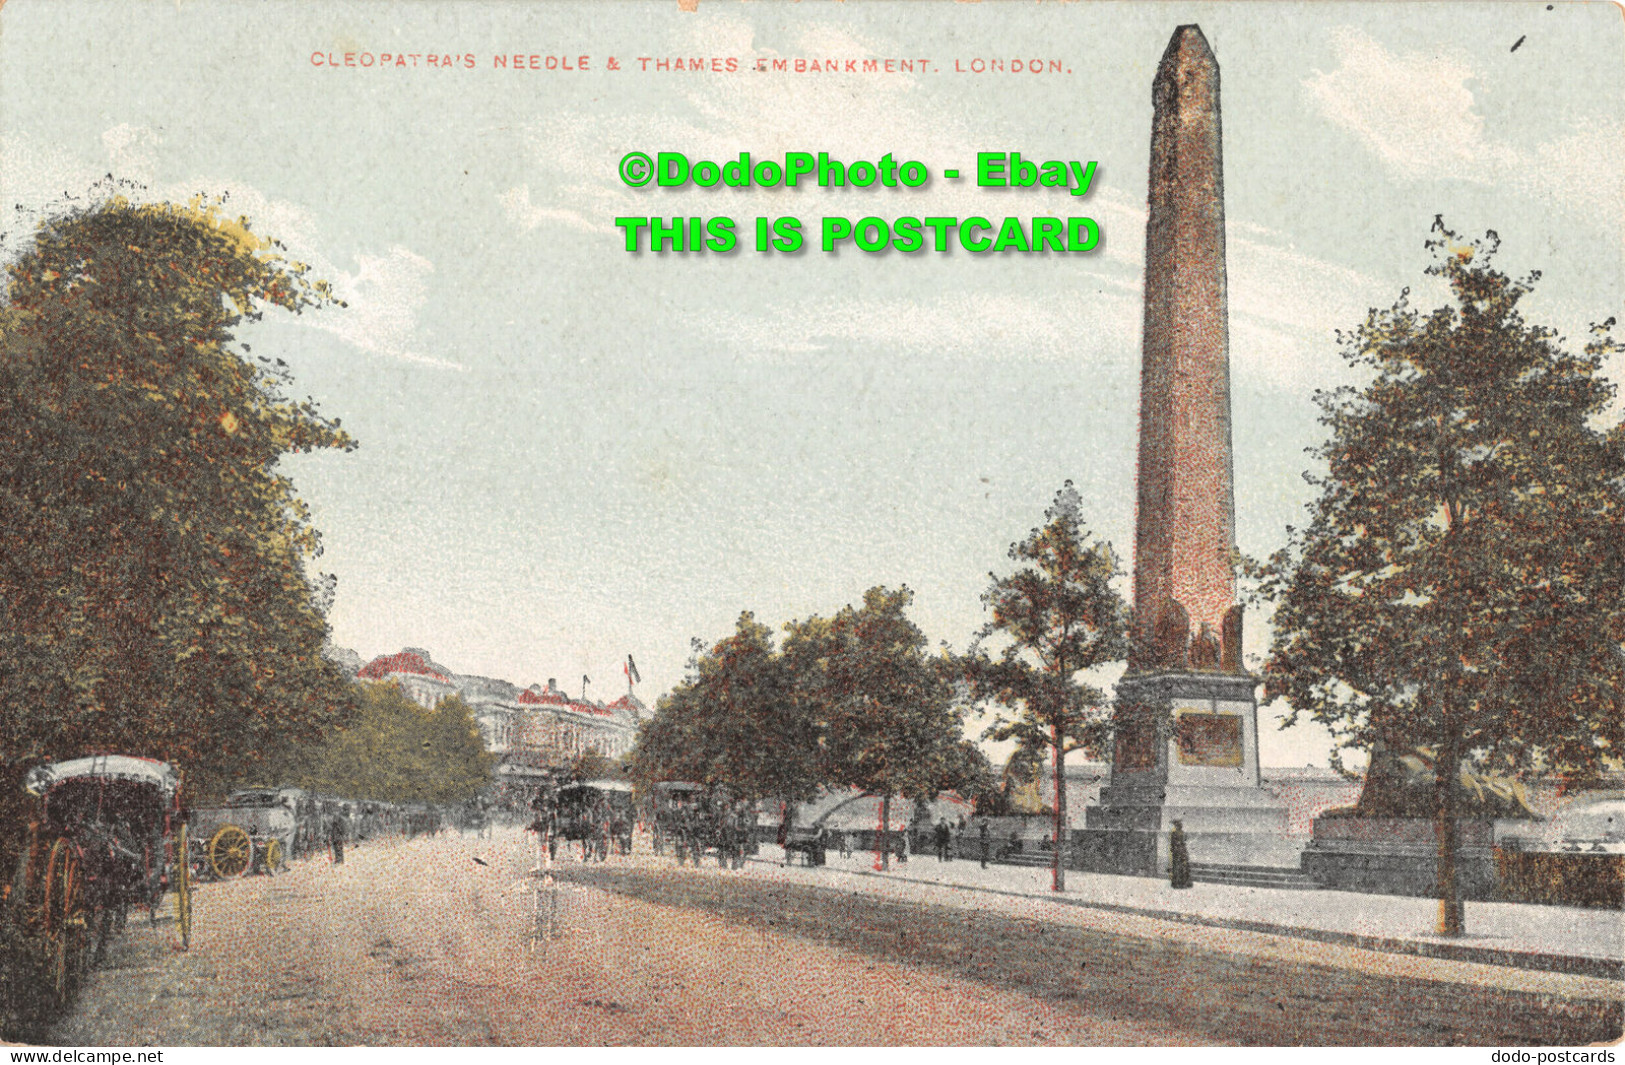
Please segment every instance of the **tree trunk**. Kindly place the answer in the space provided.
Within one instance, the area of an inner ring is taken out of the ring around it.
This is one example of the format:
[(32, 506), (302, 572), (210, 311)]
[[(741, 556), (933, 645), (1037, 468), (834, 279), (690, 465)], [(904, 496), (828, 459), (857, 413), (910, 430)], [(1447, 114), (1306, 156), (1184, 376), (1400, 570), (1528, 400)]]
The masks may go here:
[(892, 796), (889, 791), (882, 797), (881, 812), (881, 831), (879, 843), (881, 854), (882, 871), (889, 871), (890, 863), (889, 821)]
[(1460, 936), (1463, 932), (1463, 906), (1458, 893), (1457, 870), (1458, 831), (1457, 802), (1459, 767), (1459, 741), (1447, 710), (1441, 740), (1435, 761), (1435, 831), (1437, 847), (1437, 884), (1439, 903), (1438, 934), (1442, 936)]
[(1065, 835), (1066, 795), (1064, 772), (1065, 755), (1060, 727), (1052, 724), (1054, 792), (1054, 818), (1052, 872), (1052, 891), (1065, 892), (1065, 860), (1064, 847)]

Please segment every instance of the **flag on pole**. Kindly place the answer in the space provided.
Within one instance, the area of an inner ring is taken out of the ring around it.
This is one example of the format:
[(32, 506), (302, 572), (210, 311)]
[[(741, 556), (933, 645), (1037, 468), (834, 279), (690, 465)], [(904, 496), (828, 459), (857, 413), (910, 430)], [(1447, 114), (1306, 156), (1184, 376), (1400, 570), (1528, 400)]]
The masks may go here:
[(628, 653), (625, 670), (629, 683), (638, 683), (642, 681), (638, 671), (632, 656)]

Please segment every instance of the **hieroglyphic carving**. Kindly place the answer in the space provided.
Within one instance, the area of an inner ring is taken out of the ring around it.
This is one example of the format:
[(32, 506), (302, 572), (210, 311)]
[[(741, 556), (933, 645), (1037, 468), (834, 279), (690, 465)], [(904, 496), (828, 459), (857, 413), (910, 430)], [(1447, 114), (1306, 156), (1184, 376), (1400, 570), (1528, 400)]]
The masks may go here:
[(1176, 719), (1175, 734), (1180, 763), (1184, 765), (1233, 768), (1243, 765), (1242, 719), (1237, 715), (1188, 711), (1179, 713)]

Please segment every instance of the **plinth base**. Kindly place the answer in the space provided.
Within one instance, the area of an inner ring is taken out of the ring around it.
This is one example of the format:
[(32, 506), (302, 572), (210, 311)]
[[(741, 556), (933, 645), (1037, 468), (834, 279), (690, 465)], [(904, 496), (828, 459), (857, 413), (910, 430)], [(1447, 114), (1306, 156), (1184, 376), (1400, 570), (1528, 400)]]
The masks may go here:
[(1101, 790), (1099, 806), (1087, 809), (1084, 831), (1075, 835), (1075, 863), (1092, 871), (1164, 876), (1169, 866), (1168, 836), (1176, 820), (1182, 824), (1191, 861), (1203, 864), (1297, 866), (1300, 844), (1289, 836), (1286, 805), (1261, 787), (1258, 766), (1255, 681), (1246, 674), (1170, 671), (1126, 676), (1119, 684), (1112, 783)]
[(1166, 875), (1169, 869), (1169, 837), (1175, 820), (1181, 822), (1190, 859), (1201, 864), (1297, 867), (1303, 839), (1289, 836), (1287, 809), (1277, 798), (1259, 788), (1183, 787), (1171, 784), (1161, 796), (1146, 796), (1137, 803), (1129, 796), (1102, 794), (1102, 805), (1086, 811), (1086, 828), (1073, 835), (1077, 867), (1097, 872), (1157, 876)]

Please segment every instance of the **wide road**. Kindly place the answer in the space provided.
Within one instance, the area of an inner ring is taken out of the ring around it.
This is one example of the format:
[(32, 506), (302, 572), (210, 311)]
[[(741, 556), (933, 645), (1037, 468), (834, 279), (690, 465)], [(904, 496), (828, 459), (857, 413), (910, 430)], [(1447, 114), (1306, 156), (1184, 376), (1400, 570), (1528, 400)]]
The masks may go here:
[(199, 890), (193, 950), (174, 950), (172, 924), (133, 921), (50, 1038), (71, 1045), (500, 1044), (848, 1044), (1533, 1043), (1570, 1045), (1618, 1032), (1619, 1006), (1599, 993), (1600, 981), (1516, 973), (1505, 987), (1490, 967), (1407, 960), (1398, 974), (1359, 960), (1366, 952), (1212, 939), (1214, 930), (1158, 929), (1083, 910), (1053, 922), (985, 906), (948, 905), (788, 881), (757, 864), (742, 873), (684, 870), (648, 855), (591, 866), (560, 862), (555, 933), (538, 935), (535, 846), (515, 831), (488, 838), (373, 841), (349, 852), (344, 865), (311, 859), (276, 877), (206, 885)]

